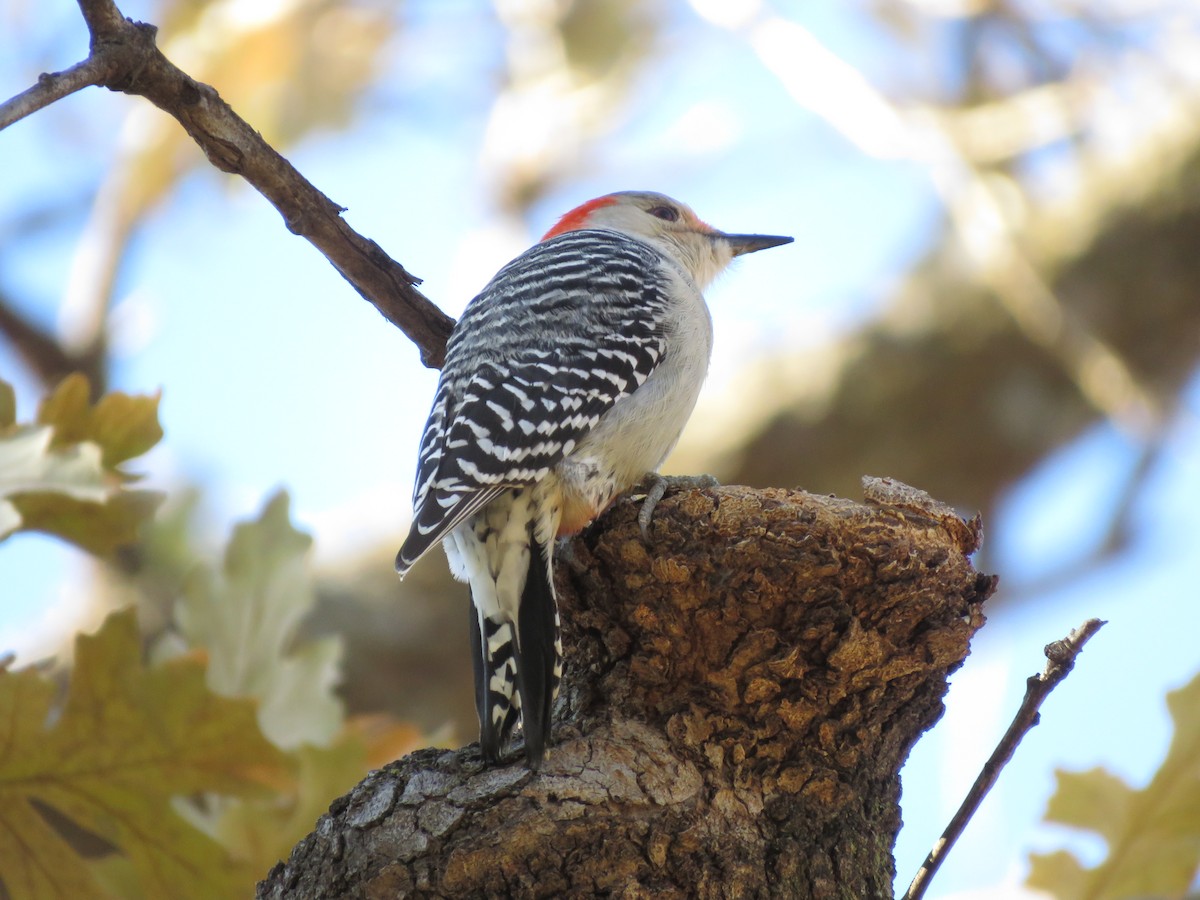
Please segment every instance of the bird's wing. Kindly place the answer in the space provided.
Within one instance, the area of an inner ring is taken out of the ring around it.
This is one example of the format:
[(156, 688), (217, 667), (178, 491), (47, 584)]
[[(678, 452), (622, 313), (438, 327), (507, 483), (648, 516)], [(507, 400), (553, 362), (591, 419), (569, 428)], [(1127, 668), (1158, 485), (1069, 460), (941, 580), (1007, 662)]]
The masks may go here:
[(448, 342), (446, 362), (419, 450), (413, 526), (395, 561), (401, 574), (450, 531), (504, 489), (539, 482), (594, 427), (605, 412), (644, 383), (664, 355), (666, 300), (662, 256), (648, 245), (613, 231), (573, 231), (537, 245), (505, 267), (469, 305)]

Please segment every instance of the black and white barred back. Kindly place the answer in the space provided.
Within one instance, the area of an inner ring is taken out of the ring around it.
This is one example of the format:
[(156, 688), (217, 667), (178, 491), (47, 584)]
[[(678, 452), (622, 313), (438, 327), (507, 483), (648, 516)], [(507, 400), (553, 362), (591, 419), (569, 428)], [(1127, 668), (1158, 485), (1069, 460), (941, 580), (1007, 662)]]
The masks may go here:
[[(484, 754), (495, 759), (520, 715), (531, 765), (540, 762), (561, 664), (550, 536), (536, 534), (538, 491), (534, 490), (615, 405), (643, 384), (666, 353), (665, 321), (669, 304), (662, 266), (675, 264), (650, 245), (612, 230), (574, 230), (538, 244), (505, 266), (467, 307), (448, 341), (446, 360), (419, 450), (412, 528), (395, 561), (402, 575), (428, 550), (461, 525), (454, 542), (460, 554), (481, 553), (488, 558), (456, 575), (472, 575), (472, 633), (476, 662), (476, 695)], [(499, 546), (510, 547), (513, 536), (504, 534), (510, 517), (519, 513), (529, 539), (518, 586), (502, 571)]]

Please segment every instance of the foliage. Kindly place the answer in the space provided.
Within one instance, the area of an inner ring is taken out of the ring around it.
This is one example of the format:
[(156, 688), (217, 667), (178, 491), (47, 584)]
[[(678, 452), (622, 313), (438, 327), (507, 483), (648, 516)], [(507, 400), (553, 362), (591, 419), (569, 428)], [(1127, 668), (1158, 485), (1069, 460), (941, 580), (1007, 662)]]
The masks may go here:
[(257, 727), (252, 702), (215, 696), (204, 684), (204, 664), (199, 653), (187, 655), (150, 668), (141, 663), (140, 640), (134, 613), (127, 611), (112, 614), (96, 635), (78, 637), (73, 671), (65, 702), (55, 704), (55, 682), (32, 668), (0, 675), (0, 720), (5, 722), (4, 752), (0, 760), (0, 865), (7, 892), (14, 897), (83, 897), (103, 895), (87, 863), (55, 823), (62, 817), (120, 849), (147, 896), (201, 897), (230, 896), (248, 883), (250, 875), (217, 842), (188, 825), (172, 808), (172, 797), (205, 792), (240, 795), (250, 793), (284, 772), (285, 756), (264, 738)]
[(79, 636), (66, 700), (58, 705), (56, 679), (35, 667), (0, 675), (0, 837), (0, 883), (11, 897), (244, 897), (258, 878), (311, 828), (330, 800), (357, 782), (368, 771), (426, 742), (413, 727), (379, 717), (346, 720), (333, 692), (342, 652), (339, 638), (301, 639), (297, 631), (315, 596), (305, 561), (312, 540), (289, 523), (287, 495), (271, 499), (259, 519), (236, 526), (220, 570), (197, 563), (174, 607), (176, 628), (157, 640), (149, 665), (141, 663), (141, 641), (134, 611), (114, 613), (95, 636)]
[(64, 379), (41, 405), (35, 424), (17, 425), (12, 387), (0, 381), (0, 540), (19, 530), (43, 531), (62, 537), (93, 553), (103, 556), (136, 539), (138, 527), (151, 515), (161, 500), (159, 493), (127, 488), (135, 478), (119, 466), (153, 447), (163, 435), (157, 416), (159, 397), (135, 397), (113, 391), (92, 405), (88, 380), (79, 374)]
[(1167, 757), (1148, 785), (1139, 791), (1100, 767), (1086, 772), (1057, 772), (1058, 787), (1049, 804), (1046, 820), (1098, 833), (1108, 844), (1108, 857), (1096, 867), (1087, 869), (1071, 854), (1065, 851), (1033, 856), (1029, 885), (1052, 892), (1060, 900), (1102, 900), (1133, 897), (1182, 896), (1200, 873), (1200, 676), (1168, 695), (1168, 704), (1176, 729)]
[[(189, 572), (167, 600), (173, 627), (157, 639), (149, 664), (142, 663), (142, 641), (133, 609), (112, 614), (95, 636), (79, 636), (65, 699), (60, 702), (58, 680), (38, 666), (0, 674), (0, 891), (15, 897), (243, 897), (262, 874), (308, 831), (330, 800), (360, 779), (370, 765), (380, 765), (424, 741), (418, 730), (383, 719), (346, 720), (335, 690), (343, 650), (339, 638), (302, 639), (298, 632), (316, 597), (306, 565), (311, 539), (291, 526), (286, 493), (270, 500), (259, 519), (236, 526), (220, 568), (200, 563), (187, 545), (185, 522), (169, 521), (172, 569)], [(42, 403), (36, 424), (17, 426), (12, 389), (0, 382), (0, 524), (5, 535), (21, 528), (42, 528), (100, 554), (133, 541), (159, 496), (125, 487), (134, 479), (119, 467), (159, 441), (158, 399), (109, 394), (92, 404), (86, 379), (72, 375)], [(163, 591), (163, 583), (138, 585), (134, 588)], [(142, 549), (155, 547), (152, 528)]]
[[(820, 428), (790, 436), (771, 426), (757, 448), (715, 448), (723, 458), (752, 460), (760, 471), (729, 473), (730, 480), (794, 482), (792, 468), (763, 475), (763, 463), (803, 461), (805, 482), (835, 487), (873, 469), (884, 446), (889, 471), (910, 471), (923, 484), (989, 498), (1100, 410), (1140, 428), (1141, 378), (1163, 394), (1148, 406), (1170, 409), (1181, 371), (1191, 372), (1195, 358), (1185, 311), (1191, 307), (1189, 192), (1172, 182), (1196, 153), (1195, 80), (1177, 77), (1194, 51), (1194, 30), (1178, 16), (1089, 13), (1086, 29), (1072, 27), (1066, 15), (1023, 16), (985, 3), (950, 17), (920, 4), (870, 4), (882, 22), (872, 66), (896, 65), (883, 42), (908, 43), (918, 76), (891, 80), (908, 88), (887, 96), (815, 40), (763, 40), (805, 31), (768, 4), (750, 19), (750, 6), (694, 3), (689, 6), (717, 27), (742, 30), (748, 67), (756, 56), (794, 98), (867, 153), (925, 164), (945, 191), (948, 222), (962, 240), (939, 241), (948, 258), (930, 260), (883, 332), (824, 355), (837, 370), (789, 380), (798, 390), (761, 391), (777, 405), (750, 412), (756, 422), (820, 416)], [(173, 562), (191, 574), (163, 594), (167, 617), (178, 629), (157, 643), (155, 659), (208, 657), (207, 683), (220, 694), (257, 697), (259, 727), (290, 750), (291, 766), (270, 797), (222, 797), (186, 814), (228, 846), (272, 839), (319, 810), (321, 793), (369, 759), (372, 740), (358, 723), (344, 723), (332, 688), (340, 657), (337, 641), (300, 641), (298, 629), (312, 591), (296, 572), (303, 549), (281, 530), (232, 542), (224, 567), (196, 568), (191, 547)], [(513, 214), (604, 157), (597, 139), (623, 120), (627, 100), (635, 122), (687, 120), (647, 113), (645, 83), (628, 77), (643, 62), (658, 82), (676, 84), (675, 60), (692, 52), (687, 23), (653, 21), (665, 5), (621, 3), (494, 4), (501, 45), (483, 56), (499, 93), (480, 154), (486, 179), (462, 179), (475, 205), (492, 203)], [(424, 45), (433, 6), (401, 19), (386, 4), (313, 1), (253, 6), (197, 0), (149, 11), (167, 55), (220, 92), (278, 147), (343, 122), (373, 97), (374, 111), (407, 96), (402, 78), (375, 92), (370, 82), (403, 45)], [(133, 540), (159, 500), (154, 493), (130, 490), (105, 434), (70, 428), (96, 416), (115, 424), (137, 421), (157, 399), (135, 397), (118, 416), (90, 406), (77, 385), (59, 387), (49, 420), (18, 427), (12, 390), (0, 382), (0, 540), (19, 529), (46, 530), (102, 556)], [(81, 343), (102, 348), (110, 331), (113, 284), (149, 214), (203, 158), (176, 122), (136, 100), (119, 100), (128, 115), (93, 209), (75, 257), (96, 262), (75, 280), (95, 292), (74, 313), (96, 325)], [(1145, 798), (1105, 772), (1060, 775), (1069, 820), (1109, 832), (1125, 816), (1145, 815)], [(1056, 277), (1102, 230), (1164, 186), (1166, 218), (1179, 223), (1178, 233), (1117, 229), (1075, 302)], [(701, 135), (663, 131), (664, 173), (685, 171), (735, 159), (720, 141), (744, 129), (740, 116)], [(47, 226), (66, 231), (59, 193), (46, 190), (43, 206), (15, 210), (0, 229), (14, 265), (35, 258)], [(1131, 825), (1100, 870), (1085, 870), (1067, 853), (1042, 858), (1035, 869), (1087, 880), (1125, 853), (1143, 854)], [(462, 98), (417, 84), (415, 130), (438, 127), (432, 111)], [(100, 179), (96, 156), (111, 149), (60, 123), (56, 133), (87, 156), (76, 169)], [(112, 891), (128, 897), (135, 878), (111, 856), (97, 866)], [(236, 562), (259, 548), (280, 555), (281, 571), (253, 572)], [(945, 433), (896, 425), (921, 421), (935, 393)], [(956, 272), (995, 291), (976, 307)], [(310, 690), (315, 702), (279, 717), (270, 711)], [(1029, 340), (1013, 341), (991, 319), (1003, 312)], [(1046, 186), (1070, 160), (1069, 197)], [(449, 54), (439, 60), (448, 70), (475, 73), (467, 59)], [(929, 97), (926, 68), (948, 57), (942, 73)], [(268, 628), (252, 621), (258, 598), (274, 618)], [(630, 171), (628, 153), (614, 156), (608, 177)], [(42, 298), (32, 294), (0, 310), (35, 309)], [(36, 38), (19, 43), (37, 56), (50, 44)], [(472, 112), (454, 109), (455, 140)], [(947, 410), (956, 396), (978, 419)], [(780, 147), (791, 134), (772, 128), (769, 139)], [(141, 542), (147, 568), (163, 561)], [(721, 108), (708, 97), (688, 114)], [(920, 437), (906, 452), (901, 431)], [(713, 432), (739, 434), (725, 419)], [(854, 200), (838, 190), (839, 209)], [(1073, 16), (1069, 3), (1048, 6)], [(1136, 313), (1123, 328), (1121, 310)]]
[(175, 629), (159, 639), (157, 653), (166, 656), (202, 650), (209, 655), (208, 684), (218, 694), (256, 699), (260, 729), (276, 745), (289, 751), (290, 768), (270, 797), (236, 797), (183, 807), (190, 821), (247, 862), (260, 876), (311, 828), (330, 800), (360, 780), (371, 765), (379, 766), (427, 741), (416, 728), (384, 718), (345, 719), (343, 707), (333, 690), (340, 674), (342, 638), (301, 638), (300, 626), (312, 608), (316, 595), (305, 563), (312, 539), (294, 528), (289, 519), (289, 497), (282, 492), (270, 499), (258, 519), (237, 525), (226, 549), (222, 570), (196, 564), (175, 607)]
[(306, 743), (328, 745), (342, 723), (343, 710), (333, 691), (339, 672), (342, 646), (339, 638), (297, 641), (297, 628), (313, 606), (315, 595), (304, 561), (312, 539), (294, 529), (289, 522), (287, 494), (279, 493), (269, 502), (258, 521), (237, 525), (226, 551), (223, 570), (219, 573), (206, 566), (194, 567), (175, 611), (177, 634), (163, 643), (178, 648), (206, 648), (210, 655), (209, 683), (213, 690), (225, 696), (255, 697), (259, 702), (259, 722), (265, 734), (279, 746), (291, 749)]

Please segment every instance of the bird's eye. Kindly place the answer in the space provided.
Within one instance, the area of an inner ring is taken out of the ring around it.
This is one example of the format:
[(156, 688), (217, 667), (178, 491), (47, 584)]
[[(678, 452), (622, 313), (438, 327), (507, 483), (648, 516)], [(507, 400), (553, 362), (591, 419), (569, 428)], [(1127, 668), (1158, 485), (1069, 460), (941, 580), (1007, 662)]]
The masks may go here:
[(658, 206), (648, 210), (649, 214), (653, 216), (668, 222), (676, 222), (679, 218), (679, 212), (675, 208), (667, 206)]

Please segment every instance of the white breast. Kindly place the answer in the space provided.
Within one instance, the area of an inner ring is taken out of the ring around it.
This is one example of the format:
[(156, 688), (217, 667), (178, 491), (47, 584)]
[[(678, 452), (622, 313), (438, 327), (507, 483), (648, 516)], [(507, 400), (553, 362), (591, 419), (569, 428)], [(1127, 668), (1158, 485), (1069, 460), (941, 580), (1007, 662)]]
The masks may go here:
[(602, 510), (612, 498), (635, 484), (649, 471), (656, 471), (677, 442), (693, 410), (708, 369), (712, 345), (712, 325), (708, 309), (698, 289), (675, 265), (665, 264), (662, 269), (672, 294), (680, 300), (673, 305), (666, 323), (666, 349), (661, 362), (638, 389), (615, 404), (557, 468), (565, 498), (564, 526), (574, 518), (572, 507), (592, 507), (586, 511), (586, 519)]

